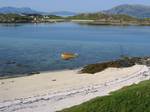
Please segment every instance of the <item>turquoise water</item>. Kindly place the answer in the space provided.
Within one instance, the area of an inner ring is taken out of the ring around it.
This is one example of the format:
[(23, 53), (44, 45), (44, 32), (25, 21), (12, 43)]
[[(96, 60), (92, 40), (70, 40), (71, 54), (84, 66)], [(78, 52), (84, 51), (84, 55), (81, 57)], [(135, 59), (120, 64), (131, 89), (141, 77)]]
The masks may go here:
[[(59, 23), (55, 24), (23, 24), (11, 25), (1, 24), (0, 27), (0, 77), (7, 76), (14, 76), (19, 74), (21, 75), (35, 71), (46, 71), (53, 70), (72, 69), (84, 66), (87, 64), (110, 60), (119, 58), (119, 56), (123, 54), (131, 56), (146, 56), (150, 55), (150, 27), (142, 26), (94, 26), (82, 25), (70, 23)], [(60, 55), (63, 52), (69, 52), (78, 53), (79, 57), (75, 59), (68, 61), (61, 60)]]

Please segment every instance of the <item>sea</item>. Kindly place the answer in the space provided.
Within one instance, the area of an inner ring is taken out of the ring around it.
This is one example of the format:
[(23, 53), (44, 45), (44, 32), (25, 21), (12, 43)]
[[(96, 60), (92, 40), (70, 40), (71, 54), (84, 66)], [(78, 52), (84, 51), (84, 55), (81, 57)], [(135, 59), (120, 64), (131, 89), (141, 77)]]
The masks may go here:
[[(62, 23), (52, 23), (30, 24), (0, 24), (0, 77), (10, 77), (23, 76), (35, 72), (40, 72), (62, 70), (71, 69), (75, 69), (83, 67), (89, 64), (98, 63), (118, 59), (122, 55), (135, 57), (136, 56), (150, 56), (150, 26), (116, 26), (94, 25), (83, 25), (75, 23), (64, 22)], [(65, 52), (74, 53), (78, 54), (78, 57), (70, 60), (61, 60), (61, 54)]]

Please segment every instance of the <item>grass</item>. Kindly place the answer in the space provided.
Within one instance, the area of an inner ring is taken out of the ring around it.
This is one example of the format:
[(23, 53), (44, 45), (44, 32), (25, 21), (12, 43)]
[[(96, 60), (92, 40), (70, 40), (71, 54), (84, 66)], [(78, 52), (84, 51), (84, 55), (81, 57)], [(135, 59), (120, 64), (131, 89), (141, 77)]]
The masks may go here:
[(99, 97), (96, 98), (92, 100), (77, 106), (71, 107), (71, 108), (60, 111), (61, 112), (150, 112), (150, 80), (146, 81), (144, 81), (139, 84), (136, 85), (135, 83), (134, 85), (127, 87), (125, 87), (115, 92), (112, 92), (109, 96)]

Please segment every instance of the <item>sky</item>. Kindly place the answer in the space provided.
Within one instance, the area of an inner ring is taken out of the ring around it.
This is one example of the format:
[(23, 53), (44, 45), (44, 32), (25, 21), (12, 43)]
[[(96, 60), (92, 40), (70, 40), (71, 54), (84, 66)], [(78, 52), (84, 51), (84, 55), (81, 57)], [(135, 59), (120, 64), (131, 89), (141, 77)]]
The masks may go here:
[(17, 7), (29, 7), (36, 10), (41, 11), (47, 12), (58, 11), (65, 11), (82, 12), (92, 12), (104, 10), (109, 9), (115, 6), (123, 4), (140, 4), (149, 5), (150, 7), (150, 0), (0, 0), (0, 7), (10, 6)]

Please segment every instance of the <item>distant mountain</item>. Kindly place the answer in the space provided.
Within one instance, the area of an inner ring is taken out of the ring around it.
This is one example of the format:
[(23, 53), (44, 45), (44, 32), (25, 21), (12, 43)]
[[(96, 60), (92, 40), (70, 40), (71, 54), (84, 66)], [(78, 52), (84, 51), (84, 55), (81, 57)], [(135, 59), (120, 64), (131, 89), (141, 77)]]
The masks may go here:
[(77, 15), (77, 13), (68, 11), (59, 11), (55, 12), (52, 12), (48, 14), (59, 16), (73, 16)]
[(53, 12), (43, 12), (37, 11), (27, 7), (20, 8), (12, 7), (4, 7), (0, 8), (0, 13), (9, 14), (7, 13), (21, 14), (38, 14), (49, 15), (64, 16), (72, 16), (76, 15), (76, 13), (67, 11), (63, 11)]
[(9, 13), (21, 14), (25, 13), (26, 14), (36, 14), (34, 13), (39, 14), (42, 12), (39, 12), (27, 7), (20, 8), (12, 7), (3, 7), (1, 8), (0, 9), (0, 13), (8, 14)]
[(146, 18), (150, 17), (150, 6), (140, 5), (134, 5), (124, 4), (126, 5), (121, 5), (113, 8), (109, 10), (103, 11), (104, 13), (111, 14), (124, 14), (136, 17), (142, 18)]

